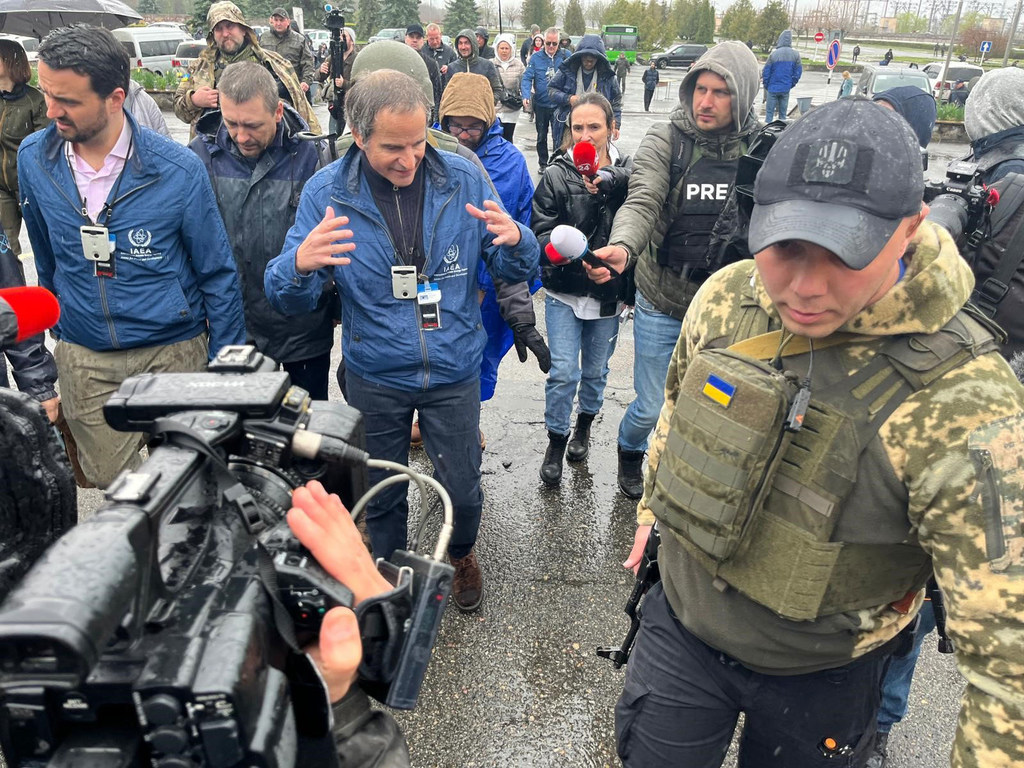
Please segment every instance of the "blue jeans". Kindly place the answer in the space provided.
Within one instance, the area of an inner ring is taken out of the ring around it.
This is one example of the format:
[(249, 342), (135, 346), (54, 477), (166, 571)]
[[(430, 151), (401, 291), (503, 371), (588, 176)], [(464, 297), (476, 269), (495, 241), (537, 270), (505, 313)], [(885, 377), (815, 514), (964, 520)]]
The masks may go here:
[[(549, 159), (548, 138), (549, 127), (554, 128), (553, 123), (554, 107), (540, 106), (535, 101), (532, 105), (535, 116), (535, 122), (537, 137), (536, 148), (540, 165), (546, 165)], [(558, 147), (557, 142), (554, 146), (554, 150), (557, 151)]]
[(629, 406), (619, 425), (618, 444), (624, 451), (646, 451), (650, 433), (656, 425), (664, 400), (666, 378), (669, 365), (681, 328), (681, 321), (660, 312), (638, 291), (636, 295), (634, 314), (634, 388), (636, 397)]
[[(425, 448), (434, 468), (436, 478), (450, 494), (454, 507), (454, 531), (448, 550), (450, 557), (455, 559), (467, 556), (476, 541), (482, 507), (482, 494), (480, 480), (481, 453), (479, 432), (480, 384), (476, 376), (462, 383), (438, 387), (427, 391), (410, 391), (391, 389), (346, 372), (347, 402), (363, 414), (367, 448), (371, 458), (387, 460), (407, 465), (413, 410), (418, 411), (419, 424)], [(374, 557), (390, 558), (393, 550), (407, 548), (408, 486), (403, 483), (385, 488), (367, 506), (367, 521)], [(368, 476), (371, 486), (391, 475), (389, 471), (371, 469)]]
[(550, 432), (565, 435), (569, 433), (573, 402), (578, 393), (579, 412), (593, 414), (600, 412), (609, 369), (608, 362), (616, 346), (619, 322), (617, 316), (592, 320), (579, 320), (570, 307), (557, 299), (547, 296), (545, 300), (545, 317), (549, 349), (551, 353), (551, 367), (545, 386), (545, 424)]
[(920, 612), (920, 621), (911, 652), (903, 657), (892, 656), (882, 684), (881, 703), (877, 718), (879, 732), (889, 732), (894, 724), (900, 722), (905, 715), (908, 707), (909, 692), (917, 660), (924, 640), (936, 627), (935, 617), (931, 601), (926, 601)]
[(788, 110), (789, 92), (781, 93), (775, 93), (767, 92), (766, 97), (766, 116), (765, 123), (771, 123), (777, 110), (779, 120), (786, 120)]

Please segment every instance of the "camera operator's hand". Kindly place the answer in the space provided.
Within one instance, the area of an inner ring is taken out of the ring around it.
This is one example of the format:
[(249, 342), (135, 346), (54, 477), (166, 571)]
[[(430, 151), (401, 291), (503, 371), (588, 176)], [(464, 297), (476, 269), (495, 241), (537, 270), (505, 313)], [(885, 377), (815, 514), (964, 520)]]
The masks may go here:
[(51, 424), (56, 423), (59, 417), (59, 413), (60, 397), (59, 396), (40, 402), (40, 405), (44, 410)]
[(313, 228), (296, 250), (295, 267), (300, 274), (307, 274), (325, 266), (347, 265), (351, 260), (343, 255), (356, 249), (355, 243), (351, 242), (353, 231), (346, 228), (350, 220), (345, 216), (335, 217), (333, 207), (328, 206), (320, 223)]
[[(291, 530), (328, 573), (351, 589), (356, 604), (369, 597), (391, 590), (391, 586), (377, 570), (347, 510), (336, 495), (328, 494), (319, 482), (312, 481), (294, 491), (287, 519)], [(323, 676), (332, 702), (341, 699), (355, 680), (362, 653), (360, 634), (355, 614), (350, 609), (337, 607), (327, 613), (322, 624), (318, 645), (307, 649)]]

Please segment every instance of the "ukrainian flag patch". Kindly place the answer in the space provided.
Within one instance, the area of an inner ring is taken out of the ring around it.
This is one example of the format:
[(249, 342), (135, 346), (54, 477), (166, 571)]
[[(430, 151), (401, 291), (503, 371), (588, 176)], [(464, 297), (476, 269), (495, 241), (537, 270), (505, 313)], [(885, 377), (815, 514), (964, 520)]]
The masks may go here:
[(713, 374), (709, 374), (702, 391), (705, 396), (724, 407), (728, 407), (735, 392), (736, 387)]

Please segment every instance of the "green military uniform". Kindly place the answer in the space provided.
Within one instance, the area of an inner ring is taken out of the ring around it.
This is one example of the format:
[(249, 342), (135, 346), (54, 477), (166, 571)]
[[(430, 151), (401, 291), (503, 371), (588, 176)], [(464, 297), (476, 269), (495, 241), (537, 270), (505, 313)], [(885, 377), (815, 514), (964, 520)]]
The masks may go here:
[(314, 61), (311, 49), (303, 35), (289, 28), (283, 37), (279, 37), (275, 30), (271, 29), (263, 35), (259, 45), (266, 52), (275, 52), (291, 64), (300, 81), (311, 86), (316, 76)]
[[(190, 64), (188, 76), (180, 82), (174, 97), (174, 109), (176, 116), (184, 122), (194, 124), (204, 110), (193, 104), (191, 97), (196, 90), (204, 86), (216, 87), (220, 75), (228, 65), (242, 61), (253, 61), (270, 69), (272, 73), (284, 86), (290, 97), (291, 104), (308, 125), (312, 132), (320, 134), (321, 127), (302, 89), (292, 65), (279, 54), (261, 48), (254, 32), (246, 23), (238, 8), (232, 2), (218, 2), (211, 5), (206, 22), (210, 31), (207, 37), (208, 47)], [(223, 54), (214, 44), (213, 28), (221, 21), (232, 21), (245, 29), (246, 44), (239, 52), (230, 56)]]
[[(847, 388), (882, 409), (888, 388), (879, 379), (850, 385), (887, 344), (927, 354), (936, 338), (952, 342), (960, 352), (951, 369), (935, 368), (935, 358), (917, 366), (926, 381), (875, 427), (863, 448), (846, 445), (847, 467), (826, 456), (807, 456), (808, 471), (822, 487), (837, 487), (827, 474), (845, 475), (847, 495), (832, 505), (791, 481), (775, 480), (764, 506), (771, 511), (773, 495), (799, 499), (807, 519), (782, 521), (771, 514), (749, 525), (736, 548), (716, 562), (684, 534), (678, 515), (668, 457), (675, 461), (699, 392), (684, 394), (686, 372), (701, 350), (724, 347), (781, 325), (752, 261), (739, 262), (714, 274), (697, 293), (683, 323), (666, 382), (665, 402), (650, 448), (644, 496), (638, 506), (638, 523), (647, 526), (659, 518), (663, 536), (659, 558), (666, 597), (680, 623), (693, 635), (752, 670), (772, 675), (797, 675), (841, 666), (886, 644), (912, 621), (922, 602), (923, 566), (930, 561), (947, 601), (949, 633), (956, 645), (958, 666), (967, 681), (952, 760), (954, 768), (1024, 766), (1024, 459), (1024, 390), (991, 343), (991, 334), (958, 311), (970, 296), (974, 278), (945, 231), (925, 221), (913, 239), (903, 280), (839, 329), (844, 342), (826, 348), (827, 339), (820, 340), (811, 377), (814, 391)], [(872, 575), (823, 568), (822, 596), (794, 607), (783, 598), (787, 579), (801, 571), (794, 548), (762, 574), (764, 590), (748, 577), (762, 538), (781, 542), (801, 527), (813, 529), (827, 515), (835, 529), (815, 553), (834, 543), (836, 551), (865, 549), (888, 553), (877, 562), (900, 584), (874, 601), (863, 599)], [(783, 356), (784, 367), (802, 377), (807, 374), (808, 354)], [(898, 610), (889, 604), (906, 585), (913, 596)], [(833, 445), (840, 449), (855, 432), (846, 428)], [(813, 426), (816, 416), (814, 398), (805, 425)], [(706, 473), (721, 475), (720, 467), (708, 461)], [(915, 343), (898, 344), (901, 336), (916, 334)], [(801, 620), (785, 614), (807, 612)], [(792, 476), (788, 466), (777, 477)]]

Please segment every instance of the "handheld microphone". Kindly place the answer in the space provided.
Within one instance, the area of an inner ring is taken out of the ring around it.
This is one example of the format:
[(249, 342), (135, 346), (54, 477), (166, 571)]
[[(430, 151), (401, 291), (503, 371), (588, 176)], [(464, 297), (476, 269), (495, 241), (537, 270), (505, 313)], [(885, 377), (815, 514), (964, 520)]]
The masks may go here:
[(561, 266), (577, 261), (582, 260), (595, 267), (602, 267), (608, 270), (612, 277), (618, 277), (619, 273), (590, 250), (585, 236), (580, 230), (568, 225), (558, 225), (552, 230), (549, 243), (545, 248), (545, 253), (552, 265)]
[(54, 295), (43, 287), (23, 287), (0, 289), (0, 347), (21, 342), (50, 328), (58, 321), (60, 314), (59, 305)]
[(580, 174), (592, 180), (597, 173), (597, 157), (595, 147), (587, 141), (582, 141), (575, 144), (573, 148), (573, 163)]

